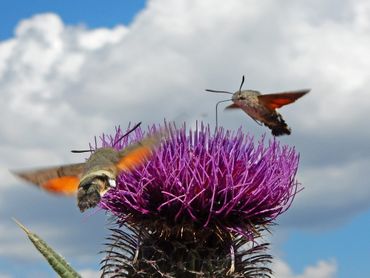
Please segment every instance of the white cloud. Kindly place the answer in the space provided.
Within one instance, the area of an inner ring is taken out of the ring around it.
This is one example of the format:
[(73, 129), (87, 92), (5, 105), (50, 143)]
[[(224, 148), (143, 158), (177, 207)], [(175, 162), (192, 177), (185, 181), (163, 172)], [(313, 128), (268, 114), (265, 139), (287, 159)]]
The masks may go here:
[(340, 225), (349, 218), (355, 215), (359, 212), (364, 211), (368, 208), (370, 196), (368, 179), (364, 179), (370, 167), (370, 159), (357, 159), (344, 164), (324, 165), (320, 165), (317, 167), (311, 167), (302, 170), (299, 177), (301, 182), (306, 186), (303, 191), (298, 194), (291, 210), (281, 218), (281, 224), (286, 224), (290, 226), (295, 226), (308, 229), (321, 229)]
[(120, 41), (122, 38), (128, 31), (124, 26), (117, 26), (111, 30), (103, 28), (98, 29), (87, 32), (82, 33), (78, 38), (78, 42), (82, 49), (93, 50), (101, 48), (108, 44), (114, 44)]
[(94, 278), (99, 277), (101, 276), (101, 272), (96, 270), (88, 269), (84, 269), (80, 271), (77, 272), (84, 278)]
[[(165, 117), (170, 120), (186, 121), (191, 125), (196, 118), (214, 122), (214, 105), (220, 96), (203, 93), (204, 88), (237, 90), (242, 74), (247, 74), (246, 86), (269, 92), (312, 87), (313, 91), (295, 104), (281, 111), (293, 130), (293, 135), (280, 140), (296, 145), (302, 155), (300, 175), (306, 189), (297, 198), (297, 210), (289, 221), (301, 227), (302, 216), (315, 220), (310, 226), (323, 224), (318, 220), (328, 216), (317, 212), (326, 211), (341, 211), (330, 215), (334, 221), (341, 221), (369, 207), (370, 194), (361, 193), (370, 177), (368, 168), (370, 154), (366, 152), (370, 138), (370, 130), (366, 126), (370, 107), (369, 80), (370, 59), (367, 47), (370, 43), (369, 20), (366, 16), (369, 6), (366, 1), (288, 1), (283, 4), (272, 1), (241, 0), (228, 3), (224, 1), (152, 0), (129, 27), (120, 26), (110, 29), (87, 30), (80, 26), (66, 26), (56, 14), (37, 15), (21, 22), (17, 28), (15, 38), (0, 43), (0, 104), (2, 108), (0, 118), (0, 180), (13, 187), (15, 181), (5, 169), (81, 161), (84, 157), (69, 154), (71, 148), (85, 148), (95, 135), (112, 131), (115, 124), (127, 125), (128, 121), (159, 122)], [(220, 113), (220, 122), (231, 129), (243, 125), (245, 129), (260, 134), (265, 131), (242, 113)], [(13, 201), (0, 196), (2, 208)], [(10, 189), (0, 186), (2, 192)]]
[[(292, 27), (288, 35), (292, 38), (290, 45), (282, 51), (283, 58), (289, 66), (288, 71), (300, 73), (302, 78), (309, 75), (312, 80), (313, 93), (316, 100), (312, 99), (310, 107), (306, 107), (303, 111), (308, 113), (315, 108), (315, 112), (303, 122), (310, 131), (317, 131), (318, 125), (316, 121), (320, 121), (321, 130), (325, 132), (325, 128), (344, 131), (342, 127), (361, 126), (365, 110), (370, 108), (369, 96), (364, 89), (369, 86), (368, 71), (370, 64), (370, 59), (367, 54), (367, 47), (370, 43), (370, 38), (367, 28), (364, 23), (359, 24), (358, 21), (363, 22), (362, 8), (364, 0), (353, 4), (353, 21), (324, 21), (319, 25), (315, 25), (302, 21)], [(303, 118), (304, 113), (301, 113), (299, 118)]]
[[(86, 58), (90, 53), (89, 48), (92, 43), (95, 34), (96, 40), (102, 45), (101, 31), (93, 31), (87, 35), (88, 31), (78, 28), (67, 28), (56, 15), (50, 14), (36, 16), (30, 19), (22, 21), (16, 31), (17, 37), (10, 42), (0, 43), (0, 53), (5, 48), (5, 52), (1, 62), (0, 80), (2, 96), (0, 103), (1, 107), (6, 107), (3, 111), (0, 122), (3, 135), (1, 141), (6, 144), (16, 147), (27, 147), (38, 145), (43, 142), (50, 146), (56, 146), (69, 138), (78, 137), (81, 133), (88, 132), (91, 127), (90, 121), (93, 121), (95, 126), (99, 128), (104, 120), (93, 115), (86, 116), (75, 109), (67, 96), (77, 92), (69, 91), (68, 87), (77, 80), (80, 82), (81, 78), (80, 70)], [(106, 30), (109, 35), (123, 36), (120, 32)], [(86, 47), (81, 46), (84, 37), (88, 37)], [(61, 132), (65, 140), (55, 140)], [(108, 41), (114, 41), (111, 36)]]
[(281, 277), (288, 278), (336, 278), (337, 268), (336, 262), (332, 260), (326, 261), (319, 261), (316, 265), (312, 266), (307, 266), (304, 270), (302, 274), (294, 274), (293, 272), (287, 263), (279, 259), (275, 259), (274, 262), (273, 269), (274, 273), (274, 277), (279, 278)]

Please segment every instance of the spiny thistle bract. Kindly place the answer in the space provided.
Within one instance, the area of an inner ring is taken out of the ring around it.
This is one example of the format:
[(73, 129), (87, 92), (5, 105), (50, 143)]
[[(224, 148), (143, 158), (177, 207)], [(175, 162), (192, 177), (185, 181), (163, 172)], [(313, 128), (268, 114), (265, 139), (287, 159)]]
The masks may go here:
[(54, 270), (58, 275), (59, 277), (64, 278), (82, 278), (65, 260), (62, 256), (57, 253), (43, 240), (36, 234), (27, 229), (25, 226), (15, 219), (13, 219), (16, 223), (26, 234), (37, 250), (42, 254), (49, 264)]
[[(168, 136), (145, 164), (135, 170), (121, 174), (117, 180), (117, 187), (107, 192), (99, 206), (115, 215), (117, 226), (109, 238), (102, 265), (103, 276), (108, 277), (270, 277), (271, 271), (268, 266), (272, 257), (265, 252), (269, 244), (258, 243), (262, 234), (272, 224), (275, 219), (289, 207), (297, 190), (297, 182), (295, 178), (299, 157), (293, 148), (282, 146), (275, 140), (271, 140), (265, 147), (264, 137), (256, 145), (252, 138), (241, 131), (233, 132), (220, 129), (212, 133), (209, 127), (202, 124), (196, 126), (194, 131), (187, 131), (186, 127), (177, 128), (173, 125), (165, 123)], [(115, 146), (120, 149), (132, 141), (142, 139), (144, 134), (141, 128)], [(115, 137), (102, 136), (103, 146), (111, 146), (122, 133), (119, 128)], [(162, 127), (154, 126), (148, 129), (147, 134), (156, 132)]]

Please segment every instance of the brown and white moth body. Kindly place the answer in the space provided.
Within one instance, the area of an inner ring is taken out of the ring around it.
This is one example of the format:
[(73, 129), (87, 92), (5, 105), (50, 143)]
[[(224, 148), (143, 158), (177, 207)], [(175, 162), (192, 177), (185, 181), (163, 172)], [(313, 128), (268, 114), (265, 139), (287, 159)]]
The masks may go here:
[[(225, 91), (205, 90), (210, 92), (231, 94), (232, 96), (231, 100), (233, 103), (224, 109), (240, 109), (242, 110), (258, 123), (263, 124), (269, 128), (274, 136), (287, 135), (291, 134), (291, 130), (286, 123), (281, 114), (276, 109), (288, 104), (292, 103), (309, 92), (311, 89), (306, 89), (270, 94), (262, 94), (258, 91), (254, 90), (241, 90), (244, 80), (244, 75), (239, 90), (234, 93)], [(216, 107), (216, 126), (217, 124), (217, 105)], [(218, 104), (229, 100), (217, 102)]]

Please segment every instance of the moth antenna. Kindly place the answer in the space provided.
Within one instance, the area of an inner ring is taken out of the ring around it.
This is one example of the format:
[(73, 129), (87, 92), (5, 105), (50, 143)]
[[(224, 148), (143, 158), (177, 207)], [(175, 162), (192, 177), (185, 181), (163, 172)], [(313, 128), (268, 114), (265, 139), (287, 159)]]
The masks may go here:
[(227, 91), (213, 90), (209, 89), (205, 89), (205, 91), (215, 93), (222, 93), (231, 94), (232, 96), (233, 93)]
[[(89, 144), (90, 148), (91, 149), (81, 150), (71, 150), (72, 153), (84, 153), (88, 152), (93, 153), (94, 151), (94, 150), (91, 145), (92, 144)], [(96, 136), (94, 137), (95, 143), (95, 150), (97, 147)]]
[(115, 147), (117, 143), (121, 141), (124, 137), (128, 135), (140, 126), (142, 122), (137, 123), (132, 129), (131, 129), (124, 134), (117, 140), (114, 142), (113, 147)]
[(91, 150), (71, 150), (72, 153), (80, 153), (91, 152), (92, 154), (93, 150), (89, 149)]
[(242, 79), (242, 80), (239, 90), (240, 93), (245, 80), (245, 76), (243, 74)]
[(215, 108), (216, 112), (216, 131), (218, 128), (218, 105), (221, 103), (229, 101), (233, 101), (230, 99), (226, 100), (218, 101), (216, 104), (216, 110)]
[[(131, 129), (124, 134), (117, 140), (114, 142), (113, 147), (126, 136), (128, 135), (137, 128), (141, 125), (141, 122), (140, 122), (137, 124)], [(83, 153), (88, 152), (92, 153), (94, 150), (92, 149), (88, 149), (90, 150), (71, 150), (72, 153)], [(97, 149), (97, 144), (96, 137), (95, 138), (95, 146)]]

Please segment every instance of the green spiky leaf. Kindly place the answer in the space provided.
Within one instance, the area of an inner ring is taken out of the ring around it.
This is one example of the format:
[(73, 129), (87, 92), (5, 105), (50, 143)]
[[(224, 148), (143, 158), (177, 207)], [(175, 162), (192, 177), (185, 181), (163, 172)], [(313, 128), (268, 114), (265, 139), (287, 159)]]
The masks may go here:
[(63, 278), (81, 277), (65, 260), (50, 247), (46, 243), (45, 241), (40, 238), (37, 234), (33, 233), (29, 230), (17, 220), (13, 218), (17, 225), (23, 230), (34, 245), (38, 250), (45, 258), (58, 275)]

